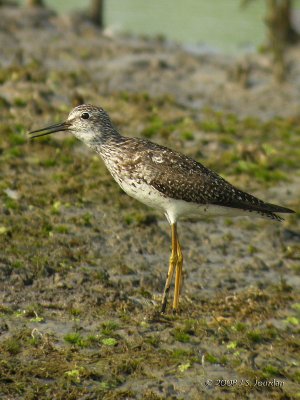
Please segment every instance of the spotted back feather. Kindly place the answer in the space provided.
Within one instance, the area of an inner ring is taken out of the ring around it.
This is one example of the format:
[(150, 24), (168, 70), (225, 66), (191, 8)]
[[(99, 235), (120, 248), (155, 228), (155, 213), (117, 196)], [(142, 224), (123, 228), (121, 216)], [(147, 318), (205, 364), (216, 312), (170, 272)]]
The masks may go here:
[(187, 156), (163, 146), (154, 143), (144, 139), (123, 137), (122, 136), (116, 141), (115, 139), (103, 146), (99, 150), (104, 160), (109, 163), (109, 158), (117, 157), (118, 161), (114, 163), (117, 174), (127, 176), (130, 178), (143, 181), (157, 190), (166, 197), (202, 205), (210, 204), (220, 206), (239, 209), (251, 212), (255, 212), (264, 217), (279, 221), (283, 219), (275, 213), (289, 213), (293, 212), (292, 210), (265, 202), (235, 187), (228, 182), (216, 173), (207, 168), (200, 163)]

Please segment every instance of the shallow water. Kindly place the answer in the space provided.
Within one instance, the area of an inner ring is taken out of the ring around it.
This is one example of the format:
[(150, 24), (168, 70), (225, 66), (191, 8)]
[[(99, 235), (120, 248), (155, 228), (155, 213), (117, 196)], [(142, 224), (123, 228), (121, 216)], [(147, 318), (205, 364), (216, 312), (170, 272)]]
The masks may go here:
[[(299, 325), (299, 215), (291, 215), (281, 224), (265, 220), (228, 219), (222, 220), (180, 221), (178, 228), (185, 259), (183, 288), (179, 315), (173, 316), (169, 307), (165, 316), (158, 313), (168, 262), (170, 247), (169, 227), (165, 219), (122, 193), (99, 159), (85, 147), (63, 133), (32, 142), (27, 141), (26, 131), (65, 119), (72, 105), (81, 101), (101, 105), (108, 110), (121, 133), (149, 138), (189, 155), (222, 174), (231, 182), (266, 200), (299, 210), (299, 117), (293, 113), (299, 109), (299, 55), (290, 53), (293, 61), (288, 84), (282, 92), (270, 82), (270, 75), (261, 55), (252, 55), (251, 86), (246, 89), (228, 77), (236, 65), (235, 57), (216, 55), (196, 56), (160, 41), (105, 37), (96, 29), (57, 18), (49, 23), (43, 13), (20, 10), (2, 9), (1, 49), (0, 166), (2, 180), (0, 186), (0, 377), (0, 399), (93, 399), (114, 400), (123, 398), (153, 400), (166, 398), (181, 399), (271, 399), (293, 398), (299, 387), (298, 365), (295, 358)], [(255, 379), (284, 382), (283, 387), (254, 387)], [(218, 380), (249, 380), (251, 385), (217, 386)], [(180, 104), (184, 99), (202, 102), (203, 111)]]
[[(150, 2), (146, 0), (111, 0), (106, 2), (105, 18), (106, 24), (110, 31), (125, 32), (136, 34), (145, 34), (151, 36), (163, 35), (169, 39), (181, 42), (189, 45), (196, 44), (206, 49), (213, 50), (219, 50), (227, 52), (236, 52), (242, 49), (247, 50), (256, 48), (264, 41), (265, 31), (263, 19), (265, 11), (265, 2), (259, 1), (253, 2), (246, 7), (242, 7), (240, 0), (217, 0), (213, 1), (199, 0), (189, 0), (185, 1), (177, 0), (154, 0)], [(49, 0), (45, 2), (51, 7), (63, 13), (67, 13), (76, 9), (82, 9), (88, 6), (89, 1), (76, 0), (61, 2), (57, 0)]]

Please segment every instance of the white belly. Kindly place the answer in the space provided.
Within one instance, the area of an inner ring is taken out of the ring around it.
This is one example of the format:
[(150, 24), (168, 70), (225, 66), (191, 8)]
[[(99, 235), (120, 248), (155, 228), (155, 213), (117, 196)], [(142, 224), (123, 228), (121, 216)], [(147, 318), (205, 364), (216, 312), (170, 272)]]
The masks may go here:
[(248, 213), (242, 210), (226, 207), (211, 205), (203, 205), (169, 198), (164, 196), (156, 189), (144, 183), (139, 183), (134, 182), (134, 186), (131, 181), (123, 180), (121, 181), (116, 179), (121, 188), (130, 196), (145, 204), (162, 212), (165, 214), (170, 224), (175, 223), (179, 218), (190, 217), (198, 217), (202, 215), (209, 216), (237, 216), (246, 214)]

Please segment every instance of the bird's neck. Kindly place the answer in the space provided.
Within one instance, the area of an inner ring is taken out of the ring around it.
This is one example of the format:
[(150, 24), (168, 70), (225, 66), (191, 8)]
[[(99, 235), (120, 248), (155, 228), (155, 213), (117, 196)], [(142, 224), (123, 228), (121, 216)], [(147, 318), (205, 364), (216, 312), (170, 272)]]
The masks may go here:
[(104, 144), (106, 141), (115, 140), (119, 140), (122, 136), (115, 127), (110, 124), (106, 125), (104, 124), (101, 128), (101, 140)]
[(95, 150), (96, 150), (100, 147), (113, 144), (114, 143), (118, 143), (122, 141), (123, 137), (115, 128), (110, 127), (106, 129), (105, 127), (102, 127), (101, 131), (101, 135), (97, 136), (90, 140), (86, 143), (89, 147)]
[(102, 155), (113, 148), (117, 149), (120, 144), (125, 140), (126, 140), (125, 137), (120, 134), (116, 129), (112, 130), (110, 128), (110, 131), (106, 133), (104, 132), (103, 131), (101, 137), (96, 139), (88, 144), (88, 146), (94, 150), (99, 154)]

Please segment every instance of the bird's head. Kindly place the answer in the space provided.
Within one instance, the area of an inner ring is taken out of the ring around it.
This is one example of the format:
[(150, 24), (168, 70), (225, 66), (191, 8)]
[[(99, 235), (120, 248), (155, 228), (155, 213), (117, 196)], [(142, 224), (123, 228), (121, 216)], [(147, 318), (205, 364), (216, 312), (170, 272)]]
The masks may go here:
[(92, 146), (94, 144), (101, 144), (111, 136), (118, 134), (113, 125), (107, 113), (102, 108), (91, 105), (85, 105), (85, 104), (76, 107), (70, 112), (66, 121), (61, 123), (56, 124), (30, 132), (32, 139), (35, 138), (62, 131), (67, 131), (71, 133), (76, 137), (88, 145)]

